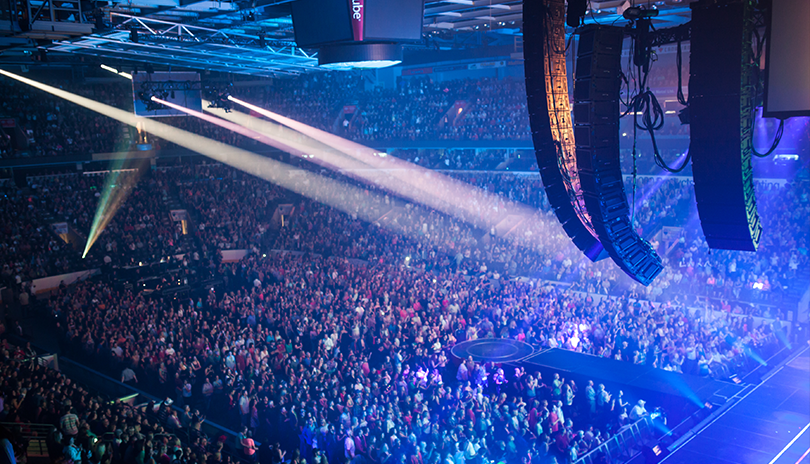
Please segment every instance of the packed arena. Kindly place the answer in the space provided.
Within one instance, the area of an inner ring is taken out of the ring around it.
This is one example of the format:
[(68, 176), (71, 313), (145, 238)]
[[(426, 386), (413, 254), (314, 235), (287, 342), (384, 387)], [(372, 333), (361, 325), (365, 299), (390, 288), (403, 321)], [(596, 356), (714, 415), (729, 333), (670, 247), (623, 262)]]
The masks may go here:
[[(779, 48), (779, 2), (724, 1), (722, 6), (754, 18), (747, 23), (706, 0), (651, 6), (592, 4), (582, 1), (411, 2), (295, 0), (212, 6), (139, 0), (126, 7), (105, 2), (2, 6), (0, 13), (11, 29), (0, 29), (0, 292), (0, 443), (5, 464), (507, 464), (801, 463), (810, 456), (810, 309), (810, 108), (800, 109), (804, 87), (780, 80), (779, 55), (763, 59), (763, 47)], [(729, 42), (721, 32), (739, 28), (747, 43), (734, 59), (717, 58), (714, 45)], [(731, 89), (706, 83), (706, 74)]]

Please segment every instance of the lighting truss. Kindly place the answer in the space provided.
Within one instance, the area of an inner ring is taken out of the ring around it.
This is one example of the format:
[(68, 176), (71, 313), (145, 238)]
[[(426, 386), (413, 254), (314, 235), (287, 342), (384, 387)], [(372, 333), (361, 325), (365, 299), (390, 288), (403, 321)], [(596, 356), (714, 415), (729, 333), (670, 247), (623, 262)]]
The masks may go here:
[(55, 41), (49, 50), (75, 53), (95, 56), (181, 67), (269, 77), (281, 74), (292, 75), (319, 70), (318, 66), (317, 53), (309, 53), (295, 46), (292, 42), (274, 41), (247, 34), (231, 32), (114, 12), (110, 12), (111, 17), (115, 26), (113, 30), (72, 40)]

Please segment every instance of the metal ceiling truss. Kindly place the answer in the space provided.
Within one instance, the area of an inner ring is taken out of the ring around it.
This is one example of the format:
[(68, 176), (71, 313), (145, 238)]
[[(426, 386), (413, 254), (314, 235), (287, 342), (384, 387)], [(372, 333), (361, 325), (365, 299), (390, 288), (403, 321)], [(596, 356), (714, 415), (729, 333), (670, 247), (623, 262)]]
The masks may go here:
[[(518, 33), (522, 23), (523, 2), (512, 0), (426, 0), (424, 25), (426, 32), (433, 30), (484, 30), (513, 29)], [(584, 20), (585, 24), (602, 24), (623, 25), (627, 23), (620, 12), (637, 2), (629, 0), (610, 0), (601, 2), (593, 1), (589, 2), (589, 9)], [(686, 23), (691, 16), (688, 4), (695, 0), (657, 0), (650, 5), (659, 11), (659, 15), (652, 20), (655, 26), (671, 26)]]
[[(217, 1), (211, 0), (132, 0), (92, 10), (96, 28), (89, 21), (90, 11), (61, 11), (55, 8), (52, 0), (29, 0), (29, 17), (38, 19), (31, 24), (31, 31), (23, 33), (15, 22), (0, 22), (0, 37), (56, 40), (48, 50), (107, 59), (113, 59), (167, 66), (263, 76), (294, 75), (321, 70), (317, 65), (317, 55), (300, 49), (295, 44), (288, 0)], [(521, 39), (523, 23), (523, 0), (425, 0), (424, 32), (427, 37), (421, 47), (447, 49), (496, 46)], [(584, 22), (619, 25), (627, 24), (620, 11), (633, 4), (632, 0), (610, 0), (606, 1), (591, 1)], [(670, 27), (686, 23), (692, 17), (688, 4), (695, 0), (659, 0), (650, 5), (660, 12), (653, 20), (655, 26)], [(71, 13), (78, 22), (64, 21)], [(471, 34), (484, 35), (469, 42)], [(62, 21), (44, 21), (53, 17)], [(29, 46), (30, 51), (36, 51), (35, 46)], [(138, 33), (130, 35), (131, 29)]]
[(221, 30), (113, 12), (110, 17), (116, 23), (113, 31), (87, 36), (71, 41), (56, 41), (49, 50), (74, 53), (139, 62), (262, 76), (295, 75), (317, 69), (317, 54), (307, 52), (297, 47), (291, 42), (275, 41), (248, 34), (228, 32)]
[(228, 2), (205, 0), (128, 0), (126, 4), (119, 3), (112, 7), (105, 7), (101, 9), (107, 16), (111, 12), (135, 14), (141, 17), (170, 21), (182, 21), (200, 26), (227, 27), (263, 28), (270, 35), (286, 40), (294, 40), (288, 3), (293, 0), (252, 0), (248, 5), (241, 0)]

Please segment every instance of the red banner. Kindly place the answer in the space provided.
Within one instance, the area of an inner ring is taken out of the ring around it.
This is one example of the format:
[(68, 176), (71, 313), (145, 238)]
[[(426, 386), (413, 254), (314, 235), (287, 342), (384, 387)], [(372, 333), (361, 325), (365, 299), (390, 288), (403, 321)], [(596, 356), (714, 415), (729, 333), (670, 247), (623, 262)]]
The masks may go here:
[(364, 19), (365, 15), (364, 6), (364, 0), (349, 0), (351, 20), (353, 37), (354, 41), (363, 41), (364, 37)]
[(12, 128), (16, 127), (16, 123), (15, 119), (11, 118), (0, 118), (0, 127), (5, 128)]

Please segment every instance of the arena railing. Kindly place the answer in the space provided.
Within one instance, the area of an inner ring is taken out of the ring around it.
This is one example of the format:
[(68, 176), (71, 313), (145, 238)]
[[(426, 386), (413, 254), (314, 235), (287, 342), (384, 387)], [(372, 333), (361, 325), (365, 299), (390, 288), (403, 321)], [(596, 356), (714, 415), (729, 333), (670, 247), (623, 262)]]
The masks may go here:
[[(125, 384), (102, 373), (67, 358), (60, 357), (60, 366), (67, 375), (82, 379), (82, 383), (108, 395), (118, 398), (130, 397), (134, 394), (138, 395), (132, 402), (139, 407), (143, 407), (152, 402), (156, 404), (163, 404), (163, 400), (132, 386)], [(244, 460), (238, 453), (240, 445), (239, 434), (232, 430), (205, 419), (201, 425), (202, 432), (209, 437), (227, 436), (229, 446), (222, 452), (238, 462)], [(175, 405), (170, 407), (181, 414), (182, 410)], [(183, 439), (185, 434), (181, 433), (179, 438)], [(152, 411), (146, 411), (147, 414), (152, 415)]]
[(652, 415), (646, 415), (640, 419), (619, 429), (613, 436), (575, 461), (575, 464), (594, 464), (602, 462), (603, 456), (609, 457), (609, 462), (626, 462), (632, 459), (640, 453), (643, 445), (654, 432)]
[(9, 430), (12, 434), (21, 439), (26, 445), (25, 454), (29, 461), (39, 458), (49, 458), (49, 452), (47, 444), (47, 436), (56, 428), (52, 425), (48, 424), (20, 423), (16, 422), (0, 422), (0, 426)]
[[(150, 394), (112, 378), (104, 374), (65, 357), (51, 353), (32, 342), (32, 346), (38, 353), (36, 358), (29, 358), (25, 361), (31, 361), (35, 359), (40, 364), (60, 372), (71, 378), (80, 379), (83, 386), (93, 392), (114, 398), (118, 401), (126, 402), (137, 408), (145, 407), (148, 403), (162, 404), (162, 400)], [(209, 437), (227, 436), (228, 442), (223, 454), (231, 456), (233, 462), (245, 462), (239, 453), (240, 444), (239, 433), (205, 419), (200, 430)], [(28, 341), (8, 333), (9, 340), (22, 346)], [(173, 404), (172, 409), (182, 414), (182, 410)], [(31, 424), (15, 424), (26, 427)], [(151, 415), (152, 411), (145, 411)], [(42, 436), (43, 440), (47, 435), (46, 434)]]

